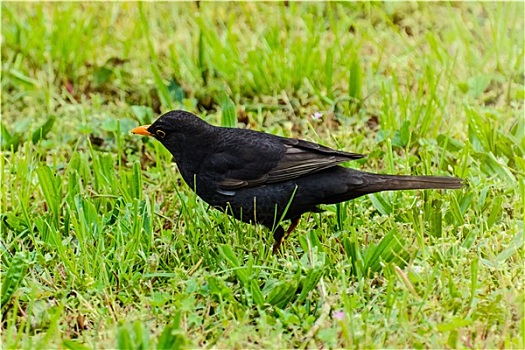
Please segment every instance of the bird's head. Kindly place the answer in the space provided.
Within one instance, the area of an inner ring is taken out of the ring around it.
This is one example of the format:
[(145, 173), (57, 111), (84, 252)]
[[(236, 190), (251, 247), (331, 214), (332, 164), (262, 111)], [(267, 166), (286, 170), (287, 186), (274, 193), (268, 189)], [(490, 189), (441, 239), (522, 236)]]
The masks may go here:
[(155, 122), (150, 125), (144, 125), (133, 129), (130, 133), (153, 137), (160, 141), (171, 153), (175, 155), (181, 151), (181, 149), (187, 141), (191, 142), (205, 136), (213, 127), (195, 115), (189, 112), (180, 110), (175, 110), (166, 113), (159, 117)]

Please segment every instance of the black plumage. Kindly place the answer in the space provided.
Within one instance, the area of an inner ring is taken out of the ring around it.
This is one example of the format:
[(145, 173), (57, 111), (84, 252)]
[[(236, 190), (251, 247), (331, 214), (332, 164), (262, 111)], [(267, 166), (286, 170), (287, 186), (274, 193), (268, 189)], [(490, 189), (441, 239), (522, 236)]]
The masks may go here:
[(279, 223), (283, 220), (293, 220), (288, 233), (294, 228), (303, 212), (320, 212), (318, 205), (338, 203), (371, 193), (392, 190), (431, 189), (457, 189), (462, 187), (462, 180), (454, 177), (386, 175), (373, 174), (343, 167), (338, 164), (365, 157), (359, 154), (335, 150), (318, 144), (293, 138), (286, 138), (251, 130), (212, 126), (189, 112), (177, 110), (164, 114), (151, 125), (134, 128), (133, 133), (155, 137), (171, 152), (184, 180), (205, 202), (245, 222), (261, 223), (274, 231), (274, 252), (278, 248), (285, 234)]

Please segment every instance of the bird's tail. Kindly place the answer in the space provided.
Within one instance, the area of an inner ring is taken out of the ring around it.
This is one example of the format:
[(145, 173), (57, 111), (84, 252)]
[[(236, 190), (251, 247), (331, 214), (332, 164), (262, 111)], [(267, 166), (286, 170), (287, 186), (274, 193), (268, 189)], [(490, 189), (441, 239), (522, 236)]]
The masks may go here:
[(374, 193), (383, 191), (404, 190), (431, 189), (457, 189), (462, 188), (463, 184), (462, 179), (454, 177), (430, 176), (416, 176), (394, 175), (384, 175), (369, 173), (365, 173), (364, 177), (366, 184), (363, 189), (368, 193)]
[(463, 187), (463, 180), (455, 177), (429, 176), (384, 175), (365, 172), (349, 168), (339, 167), (335, 167), (318, 173), (306, 178), (308, 182), (304, 186), (310, 190), (300, 199), (304, 202), (310, 204), (332, 204), (350, 200), (365, 195), (385, 191), (432, 189), (458, 189)]

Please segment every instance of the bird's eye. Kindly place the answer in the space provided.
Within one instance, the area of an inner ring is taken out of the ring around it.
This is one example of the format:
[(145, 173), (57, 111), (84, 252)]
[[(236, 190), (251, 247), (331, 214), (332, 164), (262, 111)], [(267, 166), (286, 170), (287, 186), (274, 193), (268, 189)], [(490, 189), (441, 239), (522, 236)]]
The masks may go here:
[(156, 133), (157, 136), (161, 138), (164, 138), (165, 136), (165, 132), (162, 130), (157, 130)]

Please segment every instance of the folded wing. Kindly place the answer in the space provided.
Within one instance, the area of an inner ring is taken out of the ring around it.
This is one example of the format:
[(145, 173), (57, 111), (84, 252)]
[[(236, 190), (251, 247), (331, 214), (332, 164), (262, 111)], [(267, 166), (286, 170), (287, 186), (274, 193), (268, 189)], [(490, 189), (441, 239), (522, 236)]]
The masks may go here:
[(250, 143), (250, 138), (241, 145), (234, 145), (223, 149), (223, 152), (216, 154), (215, 158), (208, 163), (215, 171), (223, 174), (219, 187), (224, 190), (232, 190), (249, 187), (253, 187), (290, 180), (326, 169), (348, 161), (363, 158), (365, 155), (334, 150), (318, 144), (302, 140), (278, 137), (274, 136), (262, 142)]

